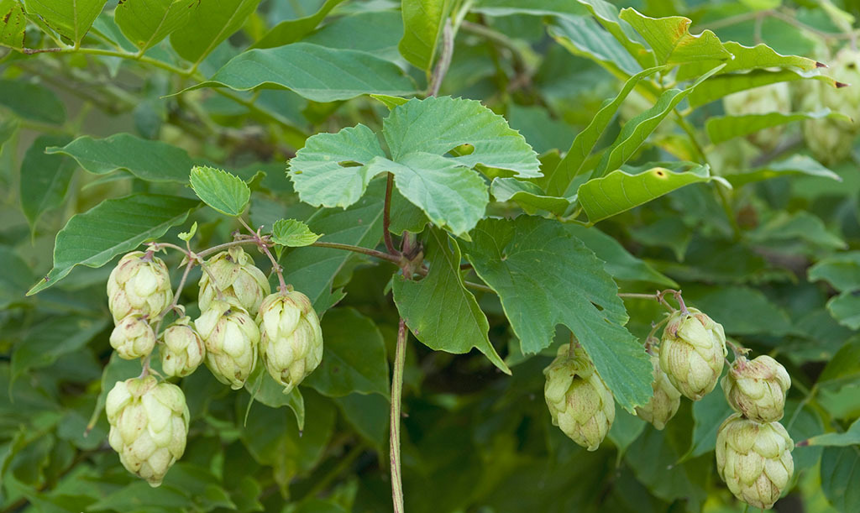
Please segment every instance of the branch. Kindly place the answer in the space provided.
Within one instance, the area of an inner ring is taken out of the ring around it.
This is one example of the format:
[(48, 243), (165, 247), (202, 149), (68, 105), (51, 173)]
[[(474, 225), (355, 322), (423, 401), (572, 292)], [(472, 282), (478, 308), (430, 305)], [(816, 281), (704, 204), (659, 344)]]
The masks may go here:
[(400, 446), (400, 433), (401, 403), (407, 334), (405, 319), (400, 318), (398, 332), (391, 389), (390, 426), (390, 460), (392, 493), (394, 513), (404, 513), (401, 469)]

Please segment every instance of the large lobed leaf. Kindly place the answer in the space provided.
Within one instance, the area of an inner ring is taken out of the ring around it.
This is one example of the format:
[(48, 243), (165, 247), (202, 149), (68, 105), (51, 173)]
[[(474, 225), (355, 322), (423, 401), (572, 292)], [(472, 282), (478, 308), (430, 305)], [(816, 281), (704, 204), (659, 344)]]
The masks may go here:
[(604, 270), (602, 261), (558, 223), (547, 219), (521, 216), (513, 220), (488, 219), (481, 222), (472, 234), (473, 241), (464, 245), (466, 257), (482, 280), (498, 293), (503, 307), (524, 353), (535, 353), (551, 345), (558, 323), (569, 327), (586, 350), (620, 405), (629, 411), (648, 401), (651, 395), (651, 364), (640, 342), (625, 329), (627, 314), (612, 277)]

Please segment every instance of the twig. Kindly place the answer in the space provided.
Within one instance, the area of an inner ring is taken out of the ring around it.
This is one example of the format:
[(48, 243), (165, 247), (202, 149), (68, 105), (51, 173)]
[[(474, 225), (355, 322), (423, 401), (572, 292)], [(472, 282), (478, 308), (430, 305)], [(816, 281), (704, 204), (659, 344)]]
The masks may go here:
[[(264, 240), (260, 233), (261, 228), (256, 231), (251, 228), (240, 216), (236, 219), (249, 231), (253, 238), (250, 241), (255, 243), (260, 249), (269, 259), (272, 264), (272, 269), (277, 275), (279, 282), (279, 289), (282, 294), (286, 294), (288, 290), (287, 285), (283, 276), (283, 269), (274, 257), (268, 247), (268, 242)], [(246, 242), (244, 241), (234, 241), (237, 242)]]
[(400, 318), (395, 352), (395, 356), (391, 389), (390, 428), (390, 459), (392, 496), (394, 513), (403, 513), (404, 509), (401, 470), (400, 445), (401, 435), (400, 426), (403, 377), (407, 336), (406, 323), (404, 319)]
[(450, 66), (454, 47), (453, 40), (454, 33), (451, 18), (446, 21), (443, 31), (443, 41), (441, 54), (432, 75), (428, 95), (434, 97), (438, 95), (443, 80)]
[(390, 231), (390, 214), (393, 186), (393, 181), (394, 177), (392, 173), (388, 171), (383, 215), (383, 228), (385, 245), (389, 254), (399, 256), (400, 252), (395, 248)]

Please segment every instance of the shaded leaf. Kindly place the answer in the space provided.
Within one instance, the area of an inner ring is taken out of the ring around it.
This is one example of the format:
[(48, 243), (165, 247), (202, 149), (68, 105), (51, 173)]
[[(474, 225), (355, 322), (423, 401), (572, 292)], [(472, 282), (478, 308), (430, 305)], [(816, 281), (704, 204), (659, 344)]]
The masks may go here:
[(641, 66), (616, 38), (602, 28), (594, 18), (581, 16), (566, 16), (556, 18), (548, 29), (549, 33), (556, 41), (575, 55), (579, 55), (593, 60), (617, 76), (634, 75), (642, 70)]
[(43, 213), (57, 207), (63, 203), (76, 167), (72, 160), (59, 155), (46, 155), (46, 147), (67, 143), (71, 140), (68, 136), (48, 135), (43, 135), (38, 137), (28, 149), (21, 164), (20, 177), (20, 199), (22, 209), (34, 233), (38, 220)]
[(850, 118), (844, 114), (833, 112), (827, 109), (815, 112), (798, 112), (785, 114), (777, 112), (773, 112), (765, 114), (753, 114), (738, 116), (711, 117), (706, 123), (706, 130), (712, 143), (718, 144), (734, 138), (748, 135), (764, 129), (807, 119), (837, 119), (850, 122)]
[(711, 30), (706, 30), (697, 35), (690, 34), (689, 29), (692, 20), (679, 16), (653, 18), (643, 15), (632, 8), (624, 8), (620, 14), (620, 18), (630, 24), (642, 37), (649, 45), (654, 53), (658, 64), (697, 62), (704, 60), (722, 61), (731, 59), (732, 55), (724, 49), (718, 37)]
[(726, 333), (732, 335), (752, 335), (756, 334), (781, 336), (789, 334), (795, 331), (787, 313), (772, 302), (761, 291), (749, 287), (735, 286), (728, 286), (714, 289), (704, 294), (690, 294), (687, 300), (692, 301), (695, 306), (706, 312), (712, 318), (723, 325)]
[(283, 46), (296, 42), (312, 31), (327, 15), (332, 9), (345, 0), (326, 0), (317, 12), (312, 15), (293, 20), (282, 21), (273, 27), (257, 42), (251, 48), (270, 48)]
[(18, 80), (0, 79), (0, 103), (22, 118), (45, 123), (59, 125), (64, 123), (66, 119), (65, 106), (53, 91), (41, 85)]
[(28, 266), (26, 262), (17, 254), (13, 248), (5, 245), (0, 245), (0, 309), (6, 309), (12, 304), (23, 301), (26, 293), (35, 279), (33, 272)]
[(846, 291), (828, 301), (827, 307), (833, 317), (841, 324), (853, 330), (860, 329), (860, 296), (856, 292)]
[(114, 13), (115, 20), (125, 37), (143, 53), (150, 48), (178, 29), (183, 28), (189, 21), (193, 12), (200, 5), (200, 0), (125, 0), (119, 3)]
[(299, 387), (294, 387), (289, 394), (283, 394), (284, 387), (273, 379), (267, 371), (265, 365), (258, 364), (246, 382), (244, 388), (253, 397), (253, 401), (261, 403), (271, 408), (279, 408), (286, 406), (292, 411), (296, 418), (298, 429), (303, 431), (305, 423), (305, 408), (304, 399)]
[(191, 30), (182, 30), (174, 31), (170, 36), (171, 45), (181, 57), (193, 63), (198, 64), (220, 44), (241, 28), (251, 14), (255, 12), (260, 0), (210, 0), (202, 2), (191, 12), (187, 23)]
[(235, 217), (240, 216), (245, 209), (250, 199), (250, 188), (241, 178), (222, 170), (206, 166), (196, 166), (191, 169), (190, 182), (191, 186), (199, 198), (212, 208), (226, 215)]
[(418, 68), (429, 72), (433, 64), (436, 52), (441, 40), (445, 21), (448, 17), (452, 6), (452, 0), (403, 0), (401, 7), (404, 29), (404, 33), (398, 47), (402, 56), (410, 63)]
[(604, 0), (578, 0), (580, 4), (584, 4), (605, 29), (616, 38), (644, 69), (657, 65), (653, 51), (648, 48), (643, 40), (627, 21), (620, 18), (618, 8), (614, 5)]
[(833, 254), (817, 262), (816, 264), (809, 268), (807, 274), (809, 281), (825, 280), (838, 291), (851, 291), (860, 289), (860, 252), (856, 251), (852, 251)]
[(729, 174), (722, 177), (734, 187), (739, 187), (750, 183), (786, 176), (806, 175), (810, 176), (828, 178), (842, 182), (841, 177), (815, 160), (805, 155), (793, 155), (785, 159), (767, 164), (763, 167), (745, 172)]
[(495, 178), (491, 185), (491, 193), (497, 201), (514, 201), (528, 213), (533, 214), (540, 210), (546, 210), (560, 215), (564, 213), (572, 203), (570, 199), (548, 195), (534, 182), (521, 180), (512, 178)]
[(820, 471), (821, 481), (821, 487), (830, 504), (842, 513), (851, 513), (860, 502), (860, 455), (856, 447), (826, 447), (822, 454)]
[(696, 88), (689, 97), (689, 103), (692, 108), (696, 108), (734, 93), (775, 83), (796, 81), (807, 79), (814, 79), (824, 82), (825, 86), (837, 87), (837, 82), (832, 78), (814, 71), (805, 72), (792, 69), (773, 71), (762, 69), (756, 69), (746, 73), (722, 74), (711, 77), (708, 81)]
[(31, 369), (47, 367), (64, 355), (81, 350), (90, 340), (107, 326), (107, 318), (102, 318), (95, 320), (73, 316), (53, 318), (36, 326), (27, 332), (25, 337), (17, 344), (12, 355), (12, 380), (16, 379)]
[(70, 2), (58, 2), (50, 0), (26, 0), (26, 8), (28, 13), (40, 16), (44, 22), (62, 36), (70, 40), (77, 45), (83, 39), (90, 27), (102, 11), (107, 0), (77, 0)]
[(388, 399), (378, 394), (369, 394), (351, 393), (351, 394), (333, 399), (340, 409), (346, 420), (356, 431), (360, 435), (370, 442), (379, 451), (388, 446), (387, 435), (389, 427), (390, 406)]

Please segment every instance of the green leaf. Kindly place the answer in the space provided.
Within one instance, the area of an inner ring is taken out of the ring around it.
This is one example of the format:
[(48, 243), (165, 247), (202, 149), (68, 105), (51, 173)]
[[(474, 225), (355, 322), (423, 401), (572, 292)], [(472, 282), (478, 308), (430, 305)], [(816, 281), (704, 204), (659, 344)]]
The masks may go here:
[[(736, 42), (725, 42), (722, 47), (735, 57), (728, 61), (725, 67), (717, 74), (772, 68), (790, 68), (808, 72), (824, 66), (812, 59), (798, 56), (786, 56), (782, 55), (763, 43), (752, 47), (748, 47)], [(687, 80), (699, 76), (719, 64), (720, 60), (701, 60), (701, 61), (685, 63), (678, 67), (676, 80)]]
[(557, 324), (563, 324), (571, 330), (586, 350), (620, 405), (631, 412), (651, 397), (651, 364), (641, 344), (623, 326), (628, 320), (623, 303), (617, 295), (617, 287), (599, 259), (578, 240), (571, 236), (559, 223), (544, 219), (521, 216), (513, 221), (494, 219), (483, 220), (473, 232), (473, 242), (464, 245), (467, 258), (483, 281), (499, 294), (504, 311), (525, 353), (535, 353), (551, 345)]
[(856, 447), (828, 447), (823, 450), (820, 469), (821, 487), (829, 503), (841, 513), (849, 513), (856, 509), (856, 505), (860, 503), (860, 456)]
[(33, 272), (24, 260), (17, 254), (13, 248), (5, 245), (0, 245), (0, 309), (6, 310), (11, 305), (23, 301), (26, 293), (35, 278)]
[(31, 231), (35, 234), (35, 228), (39, 218), (45, 212), (61, 205), (65, 198), (76, 167), (71, 159), (67, 159), (62, 156), (46, 155), (45, 148), (59, 144), (67, 144), (70, 140), (69, 136), (44, 135), (38, 137), (28, 149), (21, 164), (20, 195), (21, 207), (31, 227)]
[(760, 225), (749, 234), (751, 240), (762, 242), (779, 242), (795, 240), (801, 240), (813, 245), (830, 250), (847, 248), (846, 243), (839, 237), (830, 232), (823, 221), (818, 217), (808, 212), (798, 211), (794, 213), (781, 212)]
[(629, 413), (625, 410), (621, 409), (615, 412), (615, 419), (607, 435), (618, 448), (619, 458), (627, 449), (642, 433), (648, 424), (636, 416)]
[[(355, 245), (367, 248), (376, 248), (382, 237), (383, 215), (383, 200), (385, 188), (385, 181), (377, 180), (368, 187), (368, 191), (358, 202), (346, 209), (324, 209), (317, 212), (306, 221), (312, 231), (323, 234), (321, 241)], [(310, 298), (317, 312), (321, 314), (335, 304), (344, 294), (339, 291), (332, 291), (336, 277), (352, 262), (359, 258), (355, 253), (336, 249), (311, 247), (293, 249), (280, 260), (285, 270), (285, 280)]]
[(280, 219), (274, 223), (272, 239), (275, 243), (289, 247), (301, 247), (311, 245), (322, 236), (312, 232), (305, 223), (294, 219)]
[(96, 320), (72, 316), (64, 316), (50, 319), (35, 326), (27, 332), (25, 337), (16, 345), (12, 355), (11, 367), (13, 381), (31, 369), (48, 367), (64, 355), (82, 350), (90, 340), (102, 331), (107, 325), (107, 318), (101, 318)]
[(621, 9), (620, 18), (630, 24), (643, 38), (650, 46), (655, 55), (658, 64), (674, 64), (703, 61), (701, 60), (722, 61), (731, 59), (732, 55), (725, 49), (717, 36), (711, 30), (706, 30), (697, 35), (690, 34), (689, 27), (691, 23), (690, 19), (679, 16), (656, 18), (647, 17), (632, 8)]
[(95, 20), (101, 12), (107, 0), (77, 0), (69, 2), (58, 2), (50, 0), (25, 0), (26, 7), (28, 14), (37, 15), (50, 27), (62, 36), (70, 40), (76, 45), (80, 43)]
[(80, 137), (62, 147), (50, 147), (45, 152), (49, 154), (64, 154), (73, 157), (83, 169), (91, 173), (102, 175), (118, 170), (127, 170), (140, 179), (156, 182), (170, 182), (187, 183), (193, 162), (183, 149), (158, 141), (147, 140), (125, 133), (119, 133), (104, 139), (95, 139), (89, 136)]
[(842, 447), (856, 445), (860, 444), (860, 419), (854, 421), (846, 432), (838, 433), (827, 433), (812, 437), (805, 441), (802, 445), (837, 447)]
[(408, 280), (400, 274), (393, 278), (394, 299), (401, 316), (415, 337), (430, 348), (456, 354), (464, 354), (475, 348), (482, 352), (493, 364), (505, 373), (510, 374), (510, 370), (495, 350), (488, 337), (489, 325), (486, 317), (472, 293), (466, 289), (460, 266), (461, 254), (456, 241), (439, 229), (429, 229), (424, 237), (426, 258), (430, 263), (430, 273), (419, 281)]
[(380, 171), (369, 165), (376, 157), (385, 157), (375, 132), (361, 124), (354, 127), (345, 128), (334, 134), (321, 133), (310, 137), (289, 163), (288, 173), (301, 200), (314, 206), (337, 207), (346, 207), (353, 204), (361, 198), (373, 176)]
[(300, 40), (306, 35), (313, 31), (316, 26), (319, 25), (332, 9), (345, 0), (326, 0), (317, 12), (312, 15), (293, 20), (282, 21), (276, 25), (257, 42), (251, 48), (268, 48), (279, 47), (293, 43)]
[(206, 166), (194, 166), (191, 171), (190, 183), (196, 195), (209, 206), (217, 211), (229, 216), (236, 217), (240, 216), (248, 204), (250, 197), (250, 188), (241, 178), (222, 170)]
[(403, 21), (400, 12), (388, 10), (383, 11), (365, 10), (360, 11), (329, 21), (323, 26), (302, 38), (302, 41), (330, 48), (349, 49), (366, 52), (396, 63), (403, 61), (398, 49), (398, 44), (403, 33)]
[(610, 147), (605, 151), (595, 172), (595, 176), (602, 176), (611, 171), (619, 169), (634, 153), (647, 138), (668, 115), (673, 112), (679, 103), (721, 68), (717, 67), (702, 76), (695, 82), (685, 89), (670, 89), (661, 94), (654, 106), (630, 119), (623, 127), (619, 135)]
[(578, 188), (578, 200), (587, 214), (590, 222), (595, 223), (651, 201), (668, 193), (690, 184), (708, 182), (714, 180), (724, 182), (721, 178), (710, 175), (708, 166), (689, 163), (693, 167), (687, 171), (676, 172), (661, 166), (643, 169), (637, 169), (630, 173), (622, 170), (614, 171), (603, 177), (590, 180)]
[(470, 12), (477, 12), (485, 14), (489, 16), (498, 17), (522, 14), (537, 16), (576, 15), (584, 15), (588, 12), (584, 7), (568, 0), (544, 0), (525, 3), (520, 0), (479, 0), (471, 7)]
[(387, 435), (389, 424), (390, 407), (388, 398), (377, 394), (366, 395), (357, 393), (353, 393), (343, 397), (334, 398), (333, 400), (341, 410), (347, 422), (354, 428), (357, 433), (368, 441), (379, 451), (388, 446)]
[(200, 2), (199, 6), (191, 12), (187, 26), (194, 29), (174, 31), (170, 36), (171, 45), (181, 57), (197, 65), (202, 61), (220, 44), (241, 28), (251, 14), (255, 12), (260, 0), (210, 0)]
[(295, 511), (295, 513), (348, 513), (348, 510), (344, 509), (344, 507), (333, 500), (324, 500), (314, 498), (300, 505)]
[(844, 114), (833, 112), (827, 109), (815, 112), (798, 112), (785, 114), (776, 112), (765, 114), (754, 114), (738, 116), (711, 117), (706, 124), (706, 129), (712, 143), (718, 144), (734, 138), (748, 135), (764, 129), (807, 119), (820, 119), (824, 118), (840, 120), (850, 122), (850, 118)]
[(93, 268), (101, 267), (116, 256), (136, 249), (141, 243), (161, 237), (169, 228), (184, 223), (191, 211), (198, 206), (197, 201), (179, 197), (143, 194), (137, 194), (118, 199), (106, 200), (87, 212), (73, 216), (57, 235), (54, 248), (53, 267), (46, 277), (30, 289), (27, 295), (32, 295), (52, 286), (65, 277), (75, 266), (82, 265)]
[(553, 24), (548, 27), (549, 34), (560, 44), (573, 54), (589, 58), (605, 68), (618, 78), (625, 78), (641, 71), (642, 67), (624, 47), (592, 17), (576, 16), (566, 16), (553, 19)]
[(322, 321), (322, 328), (325, 340), (325, 350), (322, 365), (305, 379), (304, 383), (322, 394), (332, 397), (342, 397), (354, 392), (365, 394), (377, 393), (388, 398), (389, 392), (389, 373), (385, 344), (381, 333), (372, 320), (351, 308), (335, 308), (327, 312)]
[(836, 81), (828, 76), (819, 74), (817, 70), (808, 72), (791, 69), (773, 71), (762, 69), (755, 69), (745, 73), (718, 74), (712, 77), (705, 83), (696, 88), (689, 97), (690, 108), (696, 108), (734, 93), (775, 83), (796, 81), (807, 79), (819, 80), (832, 87), (840, 87)]
[(195, 504), (191, 496), (184, 490), (168, 485), (163, 485), (153, 489), (146, 481), (135, 481), (127, 486), (119, 489), (88, 506), (87, 511), (132, 511), (139, 510), (141, 504), (145, 504), (149, 508), (161, 508), (171, 511), (178, 511), (193, 507)]
[(366, 53), (351, 50), (331, 49), (307, 43), (296, 43), (275, 48), (249, 50), (233, 58), (214, 74), (211, 79), (181, 91), (184, 92), (205, 87), (226, 87), (239, 91), (253, 90), (259, 87), (289, 89), (303, 97), (318, 102), (330, 102), (350, 99), (361, 95), (373, 93), (401, 96), (415, 94), (414, 84), (394, 63)]
[(630, 254), (618, 241), (594, 227), (587, 227), (571, 223), (565, 225), (565, 229), (576, 238), (580, 240), (595, 253), (597, 257), (605, 262), (605, 268), (616, 280), (637, 281), (648, 282), (663, 287), (679, 287), (676, 282), (653, 269), (650, 265)]
[(20, 117), (34, 121), (57, 125), (63, 124), (66, 119), (65, 106), (53, 91), (41, 85), (18, 80), (12, 80), (0, 79), (0, 105), (5, 106)]
[(722, 390), (718, 385), (718, 389), (708, 394), (700, 400), (693, 403), (693, 414), (694, 426), (689, 451), (682, 457), (681, 461), (685, 461), (713, 451), (716, 446), (716, 437), (720, 426), (725, 419), (734, 412), (726, 400)]
[(18, 49), (23, 48), (26, 25), (26, 19), (23, 6), (16, 0), (0, 0), (0, 45)]
[(534, 214), (538, 211), (543, 210), (562, 215), (572, 203), (569, 199), (546, 195), (538, 185), (533, 182), (516, 179), (517, 178), (495, 178), (491, 185), (491, 193), (498, 202), (514, 201), (530, 214)]
[(805, 175), (826, 178), (841, 182), (841, 177), (815, 160), (807, 156), (797, 154), (780, 161), (769, 163), (763, 167), (745, 172), (729, 174), (722, 177), (734, 187), (739, 187), (747, 184), (785, 176)]
[(422, 210), (407, 200), (395, 189), (392, 193), (389, 231), (396, 235), (402, 235), (404, 231), (409, 231), (417, 234), (423, 232), (424, 228), (430, 221)]
[(860, 289), (860, 251), (852, 251), (833, 254), (819, 261), (809, 269), (807, 275), (809, 281), (825, 280), (838, 291), (852, 291)]
[(390, 111), (396, 107), (404, 104), (408, 102), (410, 98), (406, 98), (381, 94), (370, 94), (369, 96), (377, 100), (387, 107)]
[(833, 317), (841, 324), (853, 330), (860, 329), (860, 295), (857, 295), (856, 291), (845, 291), (829, 300), (827, 304), (827, 307)]
[(191, 228), (188, 232), (181, 232), (176, 236), (182, 240), (188, 242), (193, 239), (193, 238), (197, 232), (198, 224), (195, 220)]
[(759, 290), (747, 287), (737, 286), (728, 286), (714, 289), (706, 293), (685, 295), (689, 304), (693, 304), (708, 314), (712, 318), (723, 325), (726, 333), (732, 335), (765, 335), (784, 336), (794, 332), (791, 321), (787, 313), (773, 303)]
[(576, 177), (586, 171), (585, 166), (588, 158), (601, 136), (614, 118), (620, 106), (641, 80), (655, 73), (669, 69), (665, 66), (650, 68), (640, 72), (627, 80), (621, 90), (613, 100), (605, 104), (592, 119), (588, 126), (577, 135), (567, 153), (558, 165), (553, 169), (545, 174), (544, 178), (537, 181), (543, 185), (547, 193), (553, 196), (562, 196)]
[(580, 4), (585, 5), (603, 27), (621, 43), (631, 56), (632, 55), (643, 68), (650, 68), (657, 64), (653, 51), (649, 49), (642, 39), (629, 23), (619, 17), (618, 7), (604, 0), (578, 0)]
[(835, 384), (849, 383), (860, 377), (860, 337), (854, 336), (844, 343), (838, 351), (828, 362), (818, 379), (818, 383), (823, 386), (831, 386)]
[(169, 35), (187, 24), (193, 12), (201, 4), (200, 0), (125, 0), (119, 3), (114, 13), (115, 20), (125, 37), (142, 52), (152, 47)]
[(272, 408), (279, 408), (286, 406), (292, 411), (295, 416), (299, 430), (303, 430), (305, 423), (305, 406), (304, 399), (299, 387), (294, 387), (289, 394), (284, 394), (284, 387), (273, 379), (267, 371), (264, 365), (258, 364), (246, 382), (244, 388), (252, 397), (254, 402), (258, 402)]
[(403, 0), (401, 4), (401, 10), (404, 28), (404, 33), (398, 47), (402, 56), (410, 63), (418, 68), (429, 72), (432, 68), (437, 49), (441, 40), (445, 23), (450, 13), (452, 6), (452, 0)]

